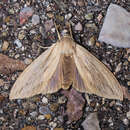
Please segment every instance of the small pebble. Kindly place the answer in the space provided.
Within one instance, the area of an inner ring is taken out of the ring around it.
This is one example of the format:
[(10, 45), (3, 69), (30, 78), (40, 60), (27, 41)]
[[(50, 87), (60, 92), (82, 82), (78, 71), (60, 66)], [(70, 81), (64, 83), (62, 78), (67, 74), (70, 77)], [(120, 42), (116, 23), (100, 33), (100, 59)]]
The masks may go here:
[(0, 109), (0, 114), (3, 114), (3, 109)]
[(20, 111), (19, 109), (19, 114), (23, 116), (27, 115), (26, 114), (26, 111), (22, 109)]
[(108, 125), (111, 127), (115, 124), (112, 122)]
[(46, 114), (44, 115), (47, 120), (50, 120), (52, 118), (51, 114)]
[(129, 124), (129, 120), (126, 118), (125, 119), (124, 117), (123, 122), (126, 126)]
[(20, 40), (18, 39), (17, 38), (14, 42), (15, 46), (16, 44), (18, 48), (21, 48), (22, 46), (22, 44)]
[(130, 86), (130, 81), (129, 82), (128, 80), (127, 85)]
[(43, 115), (39, 115), (38, 118), (38, 120), (44, 120), (45, 118), (45, 116)]
[(93, 18), (93, 13), (88, 13), (90, 14), (86, 14), (85, 17), (86, 20), (92, 20)]
[(21, 55), (17, 54), (15, 55), (15, 59), (19, 58), (20, 56)]
[(4, 41), (2, 47), (2, 51), (6, 51), (8, 49), (9, 43), (10, 42)]
[(49, 18), (53, 18), (54, 16), (54, 14), (50, 12), (48, 12), (47, 15)]
[(130, 111), (128, 113), (127, 111), (127, 115), (126, 113), (128, 119), (130, 120)]
[(3, 86), (4, 84), (4, 82), (1, 78), (0, 80), (0, 86)]
[(89, 28), (94, 30), (97, 31), (98, 29), (96, 25), (94, 24), (96, 23), (89, 23), (85, 24), (85, 26), (88, 30)]
[(99, 47), (101, 46), (100, 42), (96, 42), (96, 46)]
[(51, 103), (49, 107), (51, 111), (56, 112), (57, 111), (59, 106), (58, 103), (53, 103), (52, 105)]
[(28, 19), (31, 15), (32, 17), (33, 12), (33, 9), (29, 7), (24, 7), (20, 12), (20, 23), (21, 25), (25, 23)]
[(45, 96), (42, 98), (42, 102), (45, 104), (49, 103), (48, 102), (48, 100)]
[(64, 121), (63, 116), (59, 116), (57, 117), (58, 121), (63, 122)]
[(18, 39), (21, 40), (23, 40), (25, 36), (25, 34), (24, 30), (21, 30), (18, 35)]
[(96, 41), (94, 36), (93, 36), (89, 39), (88, 44), (89, 46), (93, 46), (94, 45)]
[(60, 104), (64, 104), (67, 100), (68, 99), (64, 96), (62, 96), (58, 98), (58, 103)]
[(122, 63), (120, 63), (116, 66), (115, 73), (116, 73), (120, 71), (121, 69)]
[(35, 110), (34, 112), (31, 112), (30, 115), (35, 118), (38, 114)]
[(65, 19), (68, 20), (72, 17), (72, 14), (70, 13), (65, 15)]
[(98, 23), (99, 22), (101, 21), (103, 17), (101, 13), (97, 16)]
[(83, 28), (81, 23), (79, 21), (75, 26), (75, 30), (78, 31), (82, 31)]
[(39, 112), (44, 115), (46, 114), (50, 114), (51, 112), (48, 106), (42, 106), (39, 108)]
[(39, 24), (40, 20), (39, 16), (37, 15), (33, 15), (32, 18), (32, 24), (35, 25)]
[(85, 4), (84, 0), (78, 0), (77, 4), (81, 7), (85, 5)]
[(24, 61), (25, 64), (28, 65), (32, 63), (32, 59), (28, 58), (27, 57)]
[(5, 84), (4, 87), (5, 90), (8, 90), (10, 88), (9, 84)]
[(54, 25), (53, 20), (47, 20), (44, 25), (45, 27), (46, 32), (48, 32), (52, 27)]
[(50, 122), (49, 125), (51, 128), (55, 128), (57, 125), (58, 124), (54, 122)]

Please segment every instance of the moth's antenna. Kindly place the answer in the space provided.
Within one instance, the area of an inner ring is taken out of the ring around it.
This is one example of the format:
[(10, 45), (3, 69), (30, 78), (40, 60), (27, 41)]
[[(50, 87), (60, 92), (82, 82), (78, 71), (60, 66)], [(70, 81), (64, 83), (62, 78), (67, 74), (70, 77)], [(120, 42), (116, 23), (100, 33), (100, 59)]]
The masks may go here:
[(71, 26), (70, 22), (68, 22), (69, 29), (71, 38), (73, 39), (72, 33)]
[(59, 40), (61, 39), (60, 32), (59, 34), (58, 28), (55, 22), (54, 23), (56, 30)]

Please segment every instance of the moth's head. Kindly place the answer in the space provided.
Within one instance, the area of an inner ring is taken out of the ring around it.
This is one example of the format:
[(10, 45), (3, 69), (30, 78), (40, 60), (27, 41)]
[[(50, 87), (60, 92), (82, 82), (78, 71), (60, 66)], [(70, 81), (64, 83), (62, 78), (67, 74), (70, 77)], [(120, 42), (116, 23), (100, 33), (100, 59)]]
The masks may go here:
[(60, 36), (59, 39), (60, 41), (73, 40), (72, 33), (71, 35), (69, 31), (65, 29), (65, 30), (62, 31)]

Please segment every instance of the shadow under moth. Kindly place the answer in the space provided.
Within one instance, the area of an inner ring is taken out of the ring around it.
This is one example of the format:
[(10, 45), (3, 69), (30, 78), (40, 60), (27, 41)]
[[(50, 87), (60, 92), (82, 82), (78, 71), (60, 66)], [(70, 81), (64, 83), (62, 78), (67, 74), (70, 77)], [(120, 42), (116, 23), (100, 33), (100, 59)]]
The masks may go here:
[(31, 97), (38, 94), (45, 94), (57, 92), (60, 89), (67, 89), (72, 85), (77, 91), (85, 93), (94, 94), (95, 94), (102, 97), (110, 99), (116, 99), (123, 100), (123, 92), (121, 87), (114, 75), (110, 72), (106, 66), (102, 63), (94, 56), (84, 48), (74, 42), (73, 38), (68, 35), (65, 35), (62, 37), (54, 44), (44, 52), (27, 67), (18, 78), (14, 84), (14, 85), (11, 90), (9, 98), (12, 99), (19, 99)]

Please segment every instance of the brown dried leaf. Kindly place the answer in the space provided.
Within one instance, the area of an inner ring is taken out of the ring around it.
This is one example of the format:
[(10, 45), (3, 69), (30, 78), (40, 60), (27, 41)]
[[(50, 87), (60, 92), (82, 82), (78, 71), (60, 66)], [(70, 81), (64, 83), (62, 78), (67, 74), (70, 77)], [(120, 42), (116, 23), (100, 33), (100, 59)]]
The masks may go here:
[(24, 62), (17, 60), (12, 59), (5, 55), (1, 54), (0, 55), (0, 73), (5, 74), (6, 74), (12, 73), (18, 70), (24, 70), (26, 66)]
[(82, 96), (82, 94), (81, 94), (73, 88), (69, 91), (65, 91), (65, 90), (61, 92), (68, 98), (67, 107), (66, 114), (67, 114), (69, 122), (77, 121), (78, 120), (82, 117), (83, 111), (82, 110), (84, 106), (85, 102), (84, 98)]

